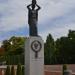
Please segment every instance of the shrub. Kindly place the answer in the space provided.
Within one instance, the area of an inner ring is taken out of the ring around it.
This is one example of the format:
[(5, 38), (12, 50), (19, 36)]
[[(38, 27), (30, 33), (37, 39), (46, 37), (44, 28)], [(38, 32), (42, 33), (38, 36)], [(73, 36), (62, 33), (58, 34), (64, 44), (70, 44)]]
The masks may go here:
[(10, 70), (10, 66), (8, 65), (5, 72), (5, 75), (11, 75)]
[(67, 70), (67, 65), (65, 63), (63, 66), (63, 70)]
[(22, 75), (22, 73), (21, 64), (18, 64), (17, 66), (17, 70), (16, 75)]
[(67, 69), (67, 65), (65, 64), (63, 64), (63, 75), (64, 75), (64, 73)]
[(13, 65), (11, 68), (11, 75), (15, 75), (15, 70)]
[(25, 75), (25, 67), (23, 65), (22, 70), (22, 75)]

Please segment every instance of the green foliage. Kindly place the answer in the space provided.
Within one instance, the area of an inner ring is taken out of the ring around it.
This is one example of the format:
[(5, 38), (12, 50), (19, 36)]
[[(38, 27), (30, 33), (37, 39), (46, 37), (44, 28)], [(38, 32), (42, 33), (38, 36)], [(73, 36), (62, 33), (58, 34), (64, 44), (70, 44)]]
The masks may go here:
[(51, 34), (48, 35), (45, 43), (45, 49), (44, 47), (45, 51), (44, 50), (45, 54), (44, 52), (45, 58), (45, 64), (49, 65), (50, 64), (75, 64), (75, 31), (69, 30), (68, 36), (64, 37), (66, 36), (61, 37), (55, 41), (54, 40), (52, 36), (51, 35)]
[(25, 68), (26, 67), (22, 66), (22, 75), (25, 75)]
[(17, 69), (16, 75), (22, 75), (22, 71), (21, 64), (18, 64)]
[(9, 51), (10, 49), (10, 44), (9, 40), (4, 40), (2, 43), (2, 47), (6, 50), (4, 51)]
[(65, 64), (63, 64), (63, 70), (67, 70), (67, 65)]
[(74, 35), (75, 37), (75, 31), (69, 31), (68, 36), (66, 37), (61, 37), (61, 38), (56, 40), (56, 50), (57, 48), (56, 52), (59, 54), (56, 54), (56, 58), (58, 62), (56, 63), (63, 64), (68, 64), (66, 63), (71, 64), (75, 63), (74, 58), (75, 60), (75, 40)]
[(45, 61), (45, 64), (51, 64), (52, 63), (52, 59), (50, 59), (54, 56), (53, 55), (55, 49), (54, 45), (55, 47), (54, 40), (51, 34), (50, 33), (47, 37), (46, 42), (44, 46), (45, 47), (44, 50), (45, 48), (44, 52), (45, 58), (44, 57)]
[(14, 37), (14, 36), (9, 39), (9, 40), (11, 44), (11, 55), (12, 53), (15, 54), (19, 54), (24, 53), (25, 40), (25, 38), (23, 37)]
[(5, 75), (11, 75), (10, 68), (10, 66), (8, 65), (5, 72)]
[(71, 30), (69, 30), (68, 37), (72, 39), (75, 39), (75, 31)]
[(66, 75), (64, 73), (67, 69), (67, 65), (65, 64), (64, 63), (62, 69), (63, 67), (62, 71), (63, 69), (63, 75)]
[(15, 75), (15, 70), (13, 64), (11, 67), (11, 75)]
[(10, 55), (6, 56), (6, 57), (5, 61), (6, 59), (6, 64), (9, 65), (18, 65), (16, 64), (21, 63), (23, 66), (24, 62), (24, 54), (20, 54), (22, 55)]
[[(48, 34), (46, 41), (44, 45), (44, 53), (45, 57), (44, 55), (45, 63), (45, 64), (49, 65), (50, 64), (75, 64), (75, 31), (71, 30), (69, 30), (69, 32), (67, 36), (65, 38), (65, 36), (58, 38), (55, 42), (51, 34)], [(3, 62), (1, 61), (6, 61), (8, 65), (9, 64), (21, 63), (22, 64), (23, 63), (24, 65), (24, 52), (25, 50), (24, 51), (25, 42), (26, 38), (22, 37), (16, 37), (14, 36), (12, 37), (8, 40), (4, 40), (3, 43), (2, 48), (4, 48), (6, 52), (5, 51), (5, 55), (0, 57), (0, 61)], [(17, 56), (19, 55), (23, 55), (23, 56)], [(22, 62), (21, 60), (22, 58)]]
[(25, 43), (26, 38), (22, 37), (16, 37), (14, 36), (12, 37), (8, 40), (4, 40), (2, 46), (5, 50), (7, 55), (9, 54), (10, 55), (16, 54), (14, 55), (24, 53), (24, 49)]
[[(19, 63), (20, 62), (22, 64), (24, 64), (24, 54), (25, 50), (24, 45), (25, 47), (25, 42), (26, 38), (22, 37), (16, 37), (14, 36), (12, 37), (8, 40), (4, 40), (2, 46), (3, 49), (4, 47), (5, 51), (5, 55), (0, 57), (1, 61), (6, 61), (6, 64), (9, 65), (14, 64), (12, 65)], [(22, 60), (23, 61), (21, 61), (21, 60)]]

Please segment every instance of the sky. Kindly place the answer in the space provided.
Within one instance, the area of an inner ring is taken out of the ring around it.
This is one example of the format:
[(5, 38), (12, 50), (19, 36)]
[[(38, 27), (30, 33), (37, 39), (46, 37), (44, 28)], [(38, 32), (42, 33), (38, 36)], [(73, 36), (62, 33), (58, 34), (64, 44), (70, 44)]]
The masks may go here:
[[(75, 30), (75, 0), (37, 0), (37, 3), (40, 7), (41, 5), (41, 10), (39, 10), (38, 21), (38, 32), (39, 34), (44, 40), (45, 41), (48, 34), (51, 33), (54, 39), (60, 38), (62, 36), (66, 36), (68, 34), (68, 30), (71, 29), (71, 30)], [(13, 36), (24, 36), (28, 37), (29, 35), (28, 17), (28, 12), (27, 5), (31, 3), (31, 0), (0, 0), (0, 45), (2, 41), (6, 39), (8, 39)]]

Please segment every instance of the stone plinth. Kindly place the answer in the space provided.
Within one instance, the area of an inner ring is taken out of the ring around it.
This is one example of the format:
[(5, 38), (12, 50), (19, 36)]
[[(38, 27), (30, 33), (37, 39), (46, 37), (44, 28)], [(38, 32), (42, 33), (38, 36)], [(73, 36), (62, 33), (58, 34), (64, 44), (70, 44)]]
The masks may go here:
[(44, 45), (43, 41), (41, 37), (30, 37), (26, 40), (25, 47), (25, 75), (44, 75)]

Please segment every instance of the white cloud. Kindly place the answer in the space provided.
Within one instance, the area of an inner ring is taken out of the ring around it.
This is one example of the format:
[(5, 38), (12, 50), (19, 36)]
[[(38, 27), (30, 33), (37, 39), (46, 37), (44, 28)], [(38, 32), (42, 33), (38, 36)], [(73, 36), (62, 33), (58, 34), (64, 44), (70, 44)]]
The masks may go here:
[[(0, 7), (1, 7), (0, 10), (1, 11), (5, 12), (4, 13), (3, 15), (7, 14), (5, 15), (7, 16), (3, 16), (1, 20), (1, 23), (0, 26), (1, 24), (0, 29), (1, 27), (5, 29), (1, 29), (3, 30), (10, 30), (16, 28), (22, 27), (26, 25), (27, 25), (27, 10), (26, 6), (32, 1), (28, 0), (8, 0), (8, 3), (4, 4), (6, 3), (3, 4), (3, 2)], [(39, 13), (39, 22), (43, 22), (42, 21), (47, 19), (48, 18), (52, 19), (53, 18), (63, 15), (69, 11), (73, 8), (74, 8), (75, 4), (75, 0), (68, 0), (70, 1), (66, 0), (38, 0), (38, 4), (42, 7), (41, 11)], [(42, 15), (43, 14), (45, 15)]]
[[(13, 30), (17, 28), (23, 27), (27, 25), (27, 17), (26, 19), (27, 15), (27, 12), (25, 8), (26, 8), (25, 3), (25, 1), (24, 0), (20, 1), (22, 0), (10, 0), (12, 1), (7, 1), (9, 2), (4, 5), (3, 3), (2, 6), (0, 9), (1, 16), (2, 14), (2, 16), (0, 20), (1, 22), (0, 21), (0, 26), (1, 30), (0, 31), (4, 31), (5, 30), (6, 31)], [(2, 12), (3, 13), (1, 13), (1, 12)]]
[[(39, 1), (39, 2), (42, 7), (42, 8), (39, 15), (40, 15), (41, 19), (40, 17), (40, 21), (42, 19), (43, 20), (44, 18), (44, 20), (48, 18), (52, 19), (63, 15), (66, 14), (72, 10), (75, 6), (75, 0), (42, 0), (40, 3), (40, 0)], [(56, 1), (57, 1), (57, 2), (56, 3)], [(43, 15), (42, 16), (42, 14), (43, 14)]]
[[(7, 0), (7, 2), (1, 3), (0, 4), (0, 34), (2, 30), (3, 32), (7, 31), (14, 30), (18, 28), (21, 28), (29, 25), (26, 24), (28, 24), (27, 21), (28, 17), (27, 19), (28, 15), (27, 16), (28, 11), (26, 7), (27, 5), (31, 3), (31, 0)], [(47, 19), (51, 20), (50, 21), (55, 18), (66, 15), (67, 14), (72, 11), (75, 7), (75, 0), (38, 0), (37, 2), (42, 8), (39, 12), (39, 26), (40, 28), (41, 22), (43, 26), (41, 27), (45, 26), (43, 27), (47, 26), (47, 22), (46, 25), (42, 23), (45, 22), (46, 22)], [(54, 36), (55, 37), (59, 37), (61, 35), (65, 34), (65, 31), (68, 32), (67, 30), (70, 28), (73, 28), (74, 26), (75, 25), (70, 22), (70, 24), (67, 24), (71, 26), (66, 26), (66, 27), (64, 26), (63, 28), (61, 27), (62, 25), (60, 27), (52, 29), (49, 28), (39, 33), (45, 38), (47, 37), (44, 37), (48, 34), (47, 33), (51, 32)], [(70, 25), (71, 23), (72, 25)], [(60, 32), (62, 33), (59, 33)]]
[(52, 34), (53, 38), (56, 40), (58, 38), (59, 38), (63, 36), (67, 36), (68, 32), (68, 30), (75, 30), (75, 23), (70, 23), (72, 24), (67, 24), (66, 26), (66, 24), (59, 27), (50, 29), (51, 28), (49, 28), (44, 31), (40, 32), (40, 36), (41, 34), (45, 42), (47, 36), (48, 36), (49, 33)]

